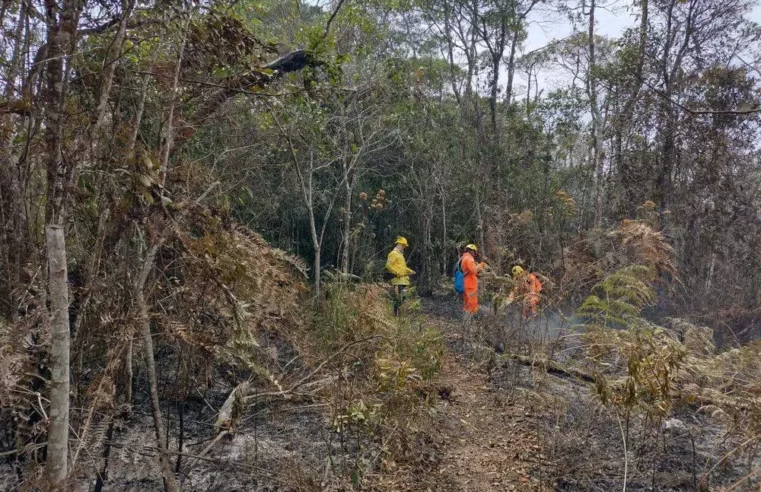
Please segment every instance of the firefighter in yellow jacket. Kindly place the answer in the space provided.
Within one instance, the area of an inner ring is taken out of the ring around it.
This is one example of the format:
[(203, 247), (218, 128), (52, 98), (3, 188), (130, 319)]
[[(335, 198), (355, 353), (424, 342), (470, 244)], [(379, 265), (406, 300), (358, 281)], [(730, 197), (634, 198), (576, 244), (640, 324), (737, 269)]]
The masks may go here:
[(396, 240), (394, 249), (388, 255), (385, 268), (393, 277), (390, 282), (393, 290), (394, 308), (394, 315), (398, 316), (400, 308), (404, 299), (406, 290), (410, 284), (410, 276), (415, 274), (415, 271), (408, 268), (403, 252), (408, 246), (407, 238), (399, 236)]

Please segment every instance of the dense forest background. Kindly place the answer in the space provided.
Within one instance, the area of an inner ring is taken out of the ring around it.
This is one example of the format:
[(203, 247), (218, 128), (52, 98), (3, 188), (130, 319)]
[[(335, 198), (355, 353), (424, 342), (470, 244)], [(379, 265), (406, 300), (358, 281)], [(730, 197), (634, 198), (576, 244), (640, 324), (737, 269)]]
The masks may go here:
[[(183, 464), (184, 414), (189, 405), (221, 407), (214, 436), (241, 416), (240, 401), (259, 401), (242, 382), (270, 388), (254, 394), (295, 395), (324, 369), (350, 364), (342, 358), (360, 340), (359, 329), (388, 327), (381, 293), (368, 285), (381, 280), (386, 255), (398, 235), (409, 238), (408, 263), (417, 271), (417, 294), (428, 297), (446, 284), (464, 243), (477, 242), (495, 277), (483, 302), (497, 301), (512, 265), (521, 264), (545, 278), (545, 308), (571, 314), (597, 285), (611, 296), (603, 281), (619, 267), (634, 263), (651, 267), (647, 294), (636, 302), (636, 315), (657, 323), (674, 316), (711, 327), (719, 349), (736, 349), (761, 337), (761, 204), (760, 113), (761, 27), (751, 15), (759, 4), (752, 0), (622, 0), (613, 6), (590, 0), (338, 0), (330, 2), (274, 1), (3, 0), (0, 8), (0, 386), (1, 455), (18, 484), (60, 488), (87, 475), (104, 488), (113, 438), (134, 406), (150, 413), (165, 488), (176, 491), (181, 470), (201, 462), (207, 451)], [(526, 50), (529, 23), (549, 16), (564, 18), (574, 32), (539, 49)], [(616, 39), (599, 35), (595, 16), (612, 6), (635, 14), (636, 24)], [(384, 361), (419, 357), (423, 345), (441, 356), (430, 332), (415, 328), (405, 344), (394, 344)], [(364, 302), (344, 290), (339, 279), (361, 282)], [(346, 414), (353, 396), (335, 391), (335, 408)], [(367, 332), (363, 342), (382, 343), (380, 335)], [(631, 261), (631, 245), (639, 245), (637, 261)]]

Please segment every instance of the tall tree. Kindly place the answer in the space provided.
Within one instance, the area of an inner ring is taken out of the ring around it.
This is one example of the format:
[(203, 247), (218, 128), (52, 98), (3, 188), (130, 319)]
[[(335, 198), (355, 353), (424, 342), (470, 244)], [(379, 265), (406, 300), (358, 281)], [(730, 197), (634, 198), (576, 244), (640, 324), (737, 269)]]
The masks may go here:
[(586, 83), (592, 118), (591, 136), (593, 152), (595, 191), (594, 196), (594, 213), (593, 226), (599, 229), (602, 219), (602, 203), (604, 187), (605, 158), (604, 137), (604, 122), (598, 98), (597, 79), (597, 61), (595, 31), (595, 20), (596, 0), (590, 0), (588, 30), (588, 70)]
[(45, 220), (46, 248), (49, 276), (50, 303), (49, 312), (52, 337), (50, 368), (52, 378), (50, 394), (50, 426), (48, 434), (48, 452), (47, 477), (49, 490), (65, 490), (68, 471), (70, 352), (69, 301), (67, 274), (67, 253), (64, 234), (67, 195), (77, 164), (64, 158), (64, 150), (67, 144), (65, 107), (68, 94), (71, 59), (76, 50), (78, 21), (83, 7), (81, 2), (65, 0), (60, 7), (54, 3), (49, 4), (46, 11), (47, 33), (46, 67), (47, 81), (44, 100), (47, 109), (44, 121), (47, 150), (47, 202)]

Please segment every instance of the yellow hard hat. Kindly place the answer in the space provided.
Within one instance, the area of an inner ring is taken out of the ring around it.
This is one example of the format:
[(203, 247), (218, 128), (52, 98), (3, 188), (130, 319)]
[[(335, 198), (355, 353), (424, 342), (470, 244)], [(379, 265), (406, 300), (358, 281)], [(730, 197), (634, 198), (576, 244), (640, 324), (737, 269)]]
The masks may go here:
[(512, 268), (512, 274), (515, 278), (516, 277), (520, 275), (524, 272), (523, 268), (517, 265)]
[(408, 247), (408, 242), (406, 238), (401, 236), (397, 236), (395, 244), (400, 244), (406, 247)]
[(466, 249), (469, 249), (477, 252), (478, 250), (477, 246), (476, 245), (471, 243), (466, 246)]

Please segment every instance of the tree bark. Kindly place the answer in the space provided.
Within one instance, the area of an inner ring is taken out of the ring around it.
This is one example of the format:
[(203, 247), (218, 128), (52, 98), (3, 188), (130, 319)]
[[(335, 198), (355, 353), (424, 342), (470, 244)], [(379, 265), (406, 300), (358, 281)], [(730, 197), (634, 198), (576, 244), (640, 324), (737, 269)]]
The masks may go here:
[(485, 252), (485, 234), (485, 226), (482, 213), (481, 206), (481, 202), (480, 189), (477, 183), (476, 185), (475, 202), (477, 223), (479, 247)]
[(135, 287), (136, 302), (143, 341), (146, 366), (149, 381), (151, 410), (153, 415), (154, 427), (160, 460), (160, 465), (164, 480), (166, 492), (178, 492), (179, 488), (168, 457), (166, 444), (167, 436), (162, 417), (158, 392), (158, 387), (150, 322), (149, 310), (144, 295), (144, 287), (155, 260), (160, 244), (156, 243), (149, 249)]
[(587, 80), (587, 86), (592, 116), (592, 133), (594, 176), (595, 187), (594, 196), (594, 217), (593, 228), (599, 228), (602, 220), (602, 197), (604, 189), (604, 162), (605, 156), (603, 143), (604, 133), (603, 123), (599, 105), (595, 76), (596, 60), (594, 32), (596, 0), (591, 0), (590, 4), (588, 40), (589, 56), (589, 62)]
[(320, 302), (321, 298), (321, 249), (319, 244), (314, 245), (314, 255), (313, 259), (314, 269), (315, 296), (318, 303)]
[(498, 92), (499, 70), (501, 61), (502, 53), (492, 55), (492, 78), (490, 82), (490, 86), (491, 92), (489, 100), (490, 115), (493, 135), (497, 136), (497, 98)]
[(48, 287), (50, 299), (49, 312), (52, 340), (50, 368), (52, 376), (50, 398), (50, 419), (46, 473), (46, 488), (51, 491), (64, 490), (68, 471), (69, 381), (70, 335), (67, 266), (67, 254), (64, 233), (65, 206), (67, 194), (67, 183), (74, 168), (74, 164), (64, 162), (63, 155), (64, 138), (63, 131), (65, 120), (64, 108), (68, 82), (68, 58), (76, 45), (76, 32), (81, 4), (73, 0), (65, 0), (59, 13), (55, 4), (47, 10), (48, 33), (46, 101), (48, 105), (45, 123), (45, 138), (47, 149), (47, 194), (45, 219), (46, 251), (49, 272)]
[(178, 54), (174, 75), (172, 87), (172, 96), (168, 112), (166, 128), (165, 141), (161, 150), (159, 175), (162, 187), (165, 183), (168, 168), (169, 156), (174, 143), (174, 116), (180, 72), (186, 46), (188, 29), (192, 16), (189, 16), (186, 23), (180, 48)]
[[(507, 81), (505, 97), (505, 106), (508, 110), (512, 101), (512, 97), (515, 69), (515, 59), (520, 31), (516, 28), (511, 41), (510, 54), (507, 63)], [(530, 73), (529, 75), (529, 83), (530, 81)]]
[(70, 340), (69, 325), (69, 305), (67, 271), (67, 258), (63, 225), (46, 225), (46, 245), (48, 261), (50, 312), (50, 322), (52, 341), (50, 360), (51, 376), (50, 405), (50, 424), (48, 434), (48, 455), (47, 468), (48, 490), (64, 490), (68, 469), (69, 392), (69, 344)]
[(457, 66), (454, 59), (454, 45), (451, 24), (451, 8), (449, 2), (445, 1), (443, 6), (444, 10), (444, 26), (447, 45), (447, 52), (449, 68), (450, 82), (452, 90), (458, 104), (461, 104), (461, 94), (456, 82), (455, 71)]
[(351, 229), (352, 209), (352, 197), (353, 187), (348, 176), (345, 180), (345, 194), (344, 217), (342, 247), (341, 272), (345, 274), (349, 274), (350, 258)]
[(122, 5), (123, 13), (118, 26), (117, 33), (112, 42), (102, 68), (103, 74), (100, 90), (100, 95), (97, 110), (97, 116), (95, 128), (97, 137), (97, 132), (102, 128), (105, 118), (107, 105), (109, 100), (113, 83), (114, 74), (117, 66), (117, 60), (121, 53), (126, 34), (128, 20), (134, 7), (136, 0), (123, 0)]
[[(0, 231), (2, 259), (6, 270), (6, 284), (4, 293), (8, 306), (8, 316), (13, 322), (18, 319), (17, 305), (17, 290), (21, 282), (22, 266), (25, 262), (27, 239), (27, 227), (26, 212), (23, 201), (25, 193), (13, 155), (13, 142), (17, 132), (19, 115), (11, 113), (0, 114)], [(4, 96), (7, 101), (19, 100), (21, 94), (17, 87), (17, 80), (20, 76), (22, 64), (22, 41), (25, 22), (29, 6), (27, 0), (23, 0), (19, 5), (17, 25), (13, 35), (14, 47), (8, 67)], [(20, 104), (27, 105), (26, 101), (20, 100)]]
[(424, 198), (425, 202), (425, 208), (422, 219), (422, 233), (423, 245), (422, 270), (420, 278), (420, 290), (422, 295), (429, 296), (433, 293), (434, 277), (433, 260), (434, 260), (432, 236), (433, 209), (435, 197), (434, 195), (428, 195)]
[(634, 77), (631, 84), (631, 92), (624, 104), (623, 109), (618, 114), (616, 121), (616, 155), (618, 163), (617, 167), (623, 196), (622, 213), (629, 218), (636, 217), (637, 195), (635, 191), (636, 181), (631, 162), (623, 157), (622, 146), (622, 133), (626, 125), (631, 123), (631, 115), (634, 107), (639, 97), (643, 82), (643, 71), (646, 54), (649, 16), (649, 5), (648, 0), (641, 0), (640, 5), (641, 14), (640, 21), (638, 47), (638, 57)]

